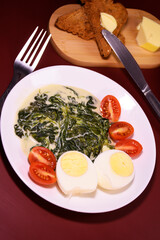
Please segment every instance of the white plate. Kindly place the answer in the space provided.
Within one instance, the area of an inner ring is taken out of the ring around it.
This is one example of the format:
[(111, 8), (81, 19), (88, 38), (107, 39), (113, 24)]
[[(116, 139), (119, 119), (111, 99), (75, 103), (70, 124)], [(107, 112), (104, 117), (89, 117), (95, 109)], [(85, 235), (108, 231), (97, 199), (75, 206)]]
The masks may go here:
[[(46, 200), (60, 207), (79, 212), (93, 213), (106, 212), (120, 208), (128, 204), (138, 197), (144, 190), (148, 184), (152, 176), (154, 170), (156, 157), (155, 139), (148, 119), (139, 105), (127, 91), (119, 85), (110, 79), (102, 75), (90, 70), (84, 68), (72, 66), (55, 66), (46, 68), (36, 71), (22, 79), (12, 90), (9, 94), (3, 106), (1, 118), (1, 136), (5, 152), (10, 163), (14, 170), (23, 182), (33, 191)], [(28, 163), (27, 158), (22, 151), (20, 144), (20, 139), (14, 134), (14, 124), (17, 111), (25, 99), (35, 90), (41, 87), (52, 83), (62, 85), (79, 87), (88, 90), (101, 100), (106, 95), (110, 94), (115, 96), (120, 102), (122, 110), (120, 120), (126, 120), (134, 126), (135, 132), (133, 137), (143, 145), (143, 152), (137, 159), (133, 160), (135, 168), (135, 178), (132, 184), (125, 191), (116, 193), (110, 193), (102, 191), (98, 188), (95, 194), (83, 196), (75, 196), (71, 198), (64, 197), (64, 196), (59, 190), (57, 186), (50, 188), (45, 188), (37, 185), (31, 181), (28, 175), (29, 164)]]

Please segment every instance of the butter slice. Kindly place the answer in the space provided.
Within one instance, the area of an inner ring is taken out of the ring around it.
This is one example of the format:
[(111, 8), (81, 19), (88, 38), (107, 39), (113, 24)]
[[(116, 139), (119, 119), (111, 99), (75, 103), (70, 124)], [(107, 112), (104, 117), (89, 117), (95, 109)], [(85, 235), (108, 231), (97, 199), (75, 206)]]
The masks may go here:
[(143, 17), (142, 21), (137, 27), (138, 31), (139, 30), (137, 35), (136, 40), (139, 46), (149, 51), (154, 52), (158, 50), (160, 46), (160, 24), (159, 24), (152, 20), (146, 17)]
[(116, 29), (117, 25), (117, 21), (116, 20), (112, 15), (102, 12), (100, 14), (100, 18), (101, 26), (105, 28), (107, 30), (111, 32), (112, 32)]

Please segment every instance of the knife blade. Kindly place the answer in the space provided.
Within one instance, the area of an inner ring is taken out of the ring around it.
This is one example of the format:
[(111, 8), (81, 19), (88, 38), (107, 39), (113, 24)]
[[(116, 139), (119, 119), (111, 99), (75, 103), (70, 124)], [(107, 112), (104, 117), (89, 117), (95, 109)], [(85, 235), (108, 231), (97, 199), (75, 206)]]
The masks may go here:
[(113, 34), (107, 30), (103, 29), (102, 32), (102, 34), (105, 39), (111, 47), (128, 72), (142, 92), (143, 93), (150, 104), (152, 108), (153, 108), (159, 119), (160, 119), (160, 103), (153, 93), (146, 81), (140, 68), (136, 61), (132, 55), (122, 42)]

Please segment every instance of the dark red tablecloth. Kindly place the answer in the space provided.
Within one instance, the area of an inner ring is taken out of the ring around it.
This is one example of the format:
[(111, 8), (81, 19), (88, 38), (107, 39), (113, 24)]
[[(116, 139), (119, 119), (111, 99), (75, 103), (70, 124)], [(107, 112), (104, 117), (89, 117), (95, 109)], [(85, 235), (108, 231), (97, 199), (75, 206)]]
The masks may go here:
[[(38, 196), (27, 187), (19, 178), (13, 170), (10, 165), (1, 146), (0, 162), (0, 239), (5, 240), (52, 239), (82, 239), (86, 240), (91, 239), (106, 239), (113, 240), (117, 239), (144, 240), (156, 240), (160, 239), (160, 147), (160, 123), (143, 95), (130, 78), (125, 69), (118, 69), (97, 67), (92, 69), (112, 79), (123, 87), (133, 96), (143, 109), (151, 124), (155, 138), (157, 151), (156, 166), (153, 177), (145, 190), (138, 198), (128, 205), (118, 210), (109, 213), (91, 214), (79, 213), (65, 210), (49, 203)], [(1, 84), (0, 91), (0, 95), (6, 89), (12, 77), (13, 71), (13, 64), (15, 57), (34, 28), (38, 25), (42, 28), (47, 28), (49, 19), (52, 13), (59, 7), (65, 4), (74, 3), (79, 3), (79, 1), (73, 0), (64, 0), (60, 1), (48, 0), (30, 0), (26, 1), (18, 0), (11, 1), (2, 0), (0, 6), (0, 80)], [(129, 1), (125, 0), (120, 1), (128, 8), (142, 9), (149, 12), (160, 19), (159, 0), (148, 1), (142, 0), (141, 1), (133, 0)], [(38, 69), (49, 66), (60, 65), (72, 65), (63, 59), (56, 53), (51, 44), (49, 44), (37, 68)], [(160, 100), (160, 67), (153, 69), (142, 69), (143, 73), (147, 81), (157, 98)]]

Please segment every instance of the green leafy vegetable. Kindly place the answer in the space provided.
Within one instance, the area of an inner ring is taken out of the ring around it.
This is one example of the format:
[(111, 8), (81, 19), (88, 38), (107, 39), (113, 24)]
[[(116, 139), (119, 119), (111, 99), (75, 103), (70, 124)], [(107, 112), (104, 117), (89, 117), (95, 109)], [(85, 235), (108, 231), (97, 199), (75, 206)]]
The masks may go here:
[(94, 100), (92, 96), (88, 96), (86, 103), (82, 102), (77, 102), (79, 97), (77, 92), (71, 88), (65, 87), (73, 92), (72, 96), (68, 96), (68, 101), (64, 101), (64, 100), (60, 94), (56, 94), (50, 97), (45, 93), (38, 93), (28, 107), (23, 109), (19, 111), (18, 116), (17, 122), (14, 127), (16, 135), (21, 138), (31, 136), (37, 141), (37, 145), (40, 145), (48, 148), (53, 151), (57, 158), (63, 153), (70, 150), (77, 150), (84, 153), (88, 156), (93, 160), (101, 152), (103, 145), (108, 145), (106, 146), (112, 147), (108, 138), (109, 121), (106, 119), (101, 117), (98, 113), (94, 111), (95, 107)]

